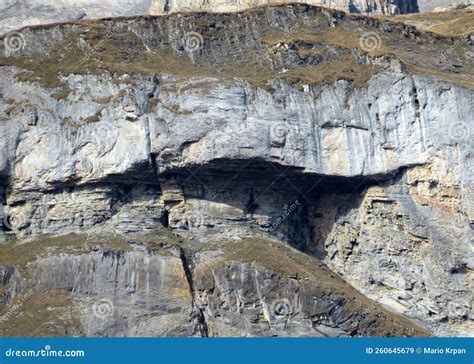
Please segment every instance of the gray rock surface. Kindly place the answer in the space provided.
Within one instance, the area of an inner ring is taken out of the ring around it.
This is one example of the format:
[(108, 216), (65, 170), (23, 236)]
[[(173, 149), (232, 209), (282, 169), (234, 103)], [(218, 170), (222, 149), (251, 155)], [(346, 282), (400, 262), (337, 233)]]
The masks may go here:
[[(379, 66), (364, 87), (355, 87), (345, 78), (326, 84), (290, 84), (280, 77), (263, 87), (239, 77), (226, 78), (213, 75), (134, 75), (121, 73), (91, 72), (62, 75), (61, 81), (70, 91), (58, 96), (60, 89), (22, 78), (21, 66), (2, 66), (0, 73), (0, 131), (1, 239), (24, 238), (45, 234), (113, 232), (124, 234), (153, 232), (160, 224), (199, 246), (222, 238), (222, 233), (240, 242), (239, 229), (246, 228), (250, 235), (263, 230), (304, 252), (316, 255), (362, 292), (388, 308), (418, 321), (436, 335), (473, 335), (473, 203), (472, 87), (410, 70), (396, 58), (366, 57), (354, 50), (348, 54), (366, 67)], [(75, 293), (79, 308), (101, 295), (120, 306), (116, 320), (103, 325), (87, 315), (79, 320), (87, 335), (159, 335), (196, 333), (204, 316), (208, 331), (220, 335), (352, 335), (352, 323), (360, 324), (364, 319), (353, 315), (345, 328), (346, 316), (324, 311), (326, 321), (317, 321), (317, 313), (290, 294), (313, 295), (314, 289), (287, 279), (273, 286), (269, 267), (252, 265), (252, 257), (240, 265), (238, 257), (226, 258), (217, 280), (196, 260), (193, 297), (169, 297), (169, 287), (184, 287), (169, 270), (157, 266), (180, 267), (183, 278), (188, 272), (181, 260), (135, 251), (117, 255), (88, 254), (45, 257), (29, 265), (38, 293), (58, 288)], [(41, 30), (27, 29), (22, 33), (30, 46), (17, 56), (39, 57), (65, 40), (69, 32), (80, 31), (78, 24)], [(286, 332), (274, 324), (268, 308), (276, 290), (299, 312)], [(187, 53), (180, 44), (181, 26), (161, 25), (170, 45), (194, 62), (220, 50), (217, 40), (204, 54)], [(162, 39), (156, 23), (130, 22), (130, 30), (138, 34), (147, 52)], [(432, 40), (413, 33), (406, 33), (409, 46), (420, 43), (423, 50)], [(278, 44), (278, 52), (287, 53), (289, 67), (299, 62), (289, 48), (294, 44)], [(156, 302), (147, 297), (147, 273), (156, 278), (151, 289)], [(161, 304), (171, 307), (164, 327), (161, 322)], [(156, 318), (156, 324), (144, 327), (148, 314)], [(166, 289), (156, 283), (163, 277), (171, 282)], [(120, 282), (110, 283), (110, 272), (115, 271)], [(175, 313), (177, 306), (186, 307), (186, 315)], [(370, 334), (361, 325), (354, 334)], [(176, 318), (181, 328), (179, 332), (170, 322)], [(183, 326), (184, 316), (197, 321)], [(150, 260), (154, 263), (144, 272), (143, 263)], [(131, 286), (127, 280), (135, 273), (136, 280)], [(465, 39), (459, 47), (473, 47)], [(137, 312), (130, 309), (131, 302), (137, 302)], [(97, 267), (98, 276), (91, 274), (91, 266)], [(334, 46), (327, 53), (344, 51)], [(256, 44), (258, 39), (249, 38), (248, 44)], [(322, 297), (326, 309), (329, 298)]]
[(421, 12), (429, 12), (434, 10), (437, 8), (444, 8), (446, 9), (454, 6), (463, 5), (471, 5), (473, 4), (472, 0), (447, 0), (449, 1), (443, 0), (418, 0), (418, 2), (419, 8)]
[(197, 325), (193, 312), (192, 296), (184, 274), (180, 257), (151, 254), (141, 250), (129, 252), (99, 252), (87, 255), (50, 257), (36, 260), (27, 267), (29, 276), (33, 278), (32, 289), (36, 291), (70, 291), (74, 299), (71, 309), (79, 316), (81, 324), (81, 333), (86, 336), (194, 336)]
[(38, 0), (4, 0), (0, 6), (0, 35), (25, 26), (55, 23), (59, 22), (122, 16), (153, 15), (158, 15), (166, 13), (194, 11), (221, 12), (237, 11), (263, 5), (272, 4), (295, 3), (299, 2), (315, 5), (320, 5), (350, 12), (390, 15), (432, 11), (436, 8), (448, 8), (453, 5), (466, 4), (472, 4), (471, 0), (387, 0), (383, 1), (371, 0), (296, 0), (291, 1), (279, 0), (242, 0), (238, 1), (214, 0), (199, 2), (191, 0), (56, 0), (52, 1)]
[[(173, 12), (192, 11), (224, 12), (237, 11), (267, 4), (304, 3), (315, 5), (321, 5), (346, 11), (355, 12), (383, 14), (391, 15), (401, 13), (412, 13), (418, 11), (417, 0), (387, 0), (383, 1), (371, 0), (299, 0), (295, 1), (275, 0), (241, 0), (237, 1), (219, 0), (202, 1), (186, 0), (46, 0), (5, 0), (0, 5), (0, 35), (24, 26), (54, 23), (57, 22), (118, 16), (155, 15)], [(430, 11), (435, 8), (423, 3), (423, 10)], [(450, 1), (442, 0), (438, 6), (447, 5)]]
[[(296, 336), (411, 336), (426, 335), (427, 331), (401, 317), (391, 314), (358, 293), (341, 279), (332, 275), (327, 267), (312, 257), (309, 262), (318, 265), (318, 273), (314, 274), (304, 270), (303, 256), (267, 236), (252, 242), (222, 242), (215, 246), (185, 248), (190, 252), (187, 257), (181, 245), (167, 244), (157, 250), (133, 242), (124, 250), (93, 246), (89, 252), (59, 253), (53, 250), (59, 247), (49, 243), (49, 251), (31, 259), (24, 268), (3, 270), (2, 288), (7, 287), (12, 292), (3, 303), (7, 309), (2, 311), (0, 333), (17, 336), (36, 335), (46, 331), (47, 335), (126, 337), (161, 337)], [(240, 248), (244, 245), (266, 252), (264, 256), (253, 255), (251, 263), (244, 254), (232, 255), (230, 251)], [(287, 266), (270, 268), (267, 264), (275, 258), (287, 259)], [(40, 306), (46, 295), (53, 298), (46, 308)], [(95, 240), (90, 237), (75, 237), (83, 242)], [(29, 324), (22, 327), (22, 319), (29, 317)], [(114, 238), (108, 237), (108, 241), (114, 243)]]

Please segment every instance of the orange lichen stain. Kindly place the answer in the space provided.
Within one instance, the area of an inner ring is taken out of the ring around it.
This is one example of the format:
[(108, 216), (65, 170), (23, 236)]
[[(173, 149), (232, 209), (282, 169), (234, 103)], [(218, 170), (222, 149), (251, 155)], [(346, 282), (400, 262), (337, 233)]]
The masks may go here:
[(175, 298), (191, 298), (191, 294), (189, 289), (187, 287), (183, 286), (184, 287), (175, 287), (172, 292), (172, 297)]

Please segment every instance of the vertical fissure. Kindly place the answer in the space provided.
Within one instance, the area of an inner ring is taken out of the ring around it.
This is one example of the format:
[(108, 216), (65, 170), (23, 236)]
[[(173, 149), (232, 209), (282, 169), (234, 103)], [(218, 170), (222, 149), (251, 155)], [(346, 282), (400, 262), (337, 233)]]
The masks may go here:
[(208, 337), (208, 328), (204, 313), (202, 309), (196, 304), (196, 295), (194, 287), (193, 274), (192, 272), (190, 259), (187, 257), (184, 249), (180, 247), (180, 257), (185, 275), (189, 288), (191, 294), (192, 302), (191, 301), (193, 314), (196, 314), (198, 328), (202, 337)]

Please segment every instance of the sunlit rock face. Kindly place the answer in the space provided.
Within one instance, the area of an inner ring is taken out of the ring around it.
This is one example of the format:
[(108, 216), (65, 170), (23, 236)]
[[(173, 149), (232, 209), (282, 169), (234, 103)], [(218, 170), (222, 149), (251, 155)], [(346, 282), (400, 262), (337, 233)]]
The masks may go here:
[[(66, 335), (105, 336), (367, 336), (471, 335), (473, 331), (472, 286), (474, 263), (472, 232), (474, 220), (473, 204), (472, 88), (453, 76), (468, 67), (455, 57), (473, 45), (464, 39), (452, 58), (436, 60), (437, 71), (447, 72), (448, 78), (413, 72), (395, 57), (374, 56), (318, 40), (282, 40), (268, 46), (262, 39), (263, 32), (290, 28), (294, 13), (305, 12), (308, 29), (318, 34), (366, 26), (346, 19), (347, 14), (334, 12), (335, 27), (320, 8), (284, 7), (242, 17), (238, 14), (212, 15), (213, 29), (197, 15), (124, 20), (126, 31), (111, 40), (102, 52), (118, 49), (121, 57), (141, 66), (147, 54), (165, 54), (169, 63), (182, 62), (175, 74), (162, 63), (150, 71), (128, 69), (63, 72), (54, 88), (19, 61), (24, 57), (49, 62), (49, 51), (90, 50), (88, 28), (70, 24), (43, 29), (26, 29), (21, 33), (28, 47), (3, 59), (13, 63), (0, 69), (0, 237), (13, 260), (0, 260), (4, 296), (0, 308), (8, 307), (19, 294), (37, 297), (60, 291), (65, 317), (75, 317), (78, 331)], [(249, 52), (238, 57), (259, 54), (276, 73), (263, 82), (256, 75), (213, 73), (204, 67), (209, 60), (225, 70), (234, 50), (236, 29), (245, 33), (239, 48)], [(338, 56), (360, 70), (372, 70), (358, 86), (352, 73), (323, 83), (316, 80), (292, 82), (284, 76), (294, 68), (327, 66)], [(446, 48), (443, 40), (382, 24), (369, 28), (400, 54), (416, 57), (415, 46), (424, 51), (432, 44)], [(190, 24), (202, 32), (203, 49), (189, 51), (180, 40)], [(79, 234), (69, 247), (43, 237)], [(62, 64), (59, 57), (53, 60), (57, 67), (71, 66)], [(120, 245), (108, 246), (114, 239), (124, 240)], [(229, 21), (219, 29), (220, 16)], [(107, 244), (101, 244), (100, 235), (108, 236)], [(107, 312), (114, 312), (114, 320), (107, 320)], [(434, 57), (422, 57), (425, 65)]]
[(188, 0), (43, 0), (4, 0), (0, 6), (0, 34), (25, 26), (83, 19), (88, 18), (99, 18), (116, 16), (157, 15), (171, 12), (190, 11), (224, 12), (237, 11), (268, 4), (277, 5), (287, 3), (305, 3), (315, 5), (320, 5), (350, 12), (379, 14), (388, 15), (412, 13), (420, 11), (431, 11), (439, 7), (446, 8), (455, 4), (468, 4), (472, 1), (464, 0), (451, 1), (445, 0), (383, 0), (295, 0), (291, 1), (283, 0), (240, 0), (236, 1), (220, 0), (196, 1)]
[(153, 15), (158, 15), (171, 12), (192, 11), (221, 12), (238, 11), (264, 5), (272, 4), (276, 5), (297, 2), (315, 5), (321, 5), (341, 10), (354, 12), (384, 14), (388, 15), (418, 12), (417, 0), (388, 0), (384, 1), (372, 0), (300, 0), (296, 1), (276, 0), (241, 0), (237, 1), (219, 0), (200, 1), (188, 0), (5, 0), (0, 5), (0, 34), (25, 26), (83, 19), (88, 18), (100, 18), (118, 16)]
[[(351, 12), (372, 13), (391, 15), (399, 13), (409, 13), (418, 11), (416, 0), (388, 0), (384, 1), (370, 0), (299, 0), (292, 3), (303, 3), (328, 7)], [(278, 5), (288, 3), (290, 1), (280, 0), (241, 0), (237, 1), (217, 0), (198, 2), (190, 0), (158, 0), (153, 2), (152, 9), (159, 12), (162, 8), (165, 11), (211, 11), (221, 12), (236, 11), (248, 8), (265, 5)]]

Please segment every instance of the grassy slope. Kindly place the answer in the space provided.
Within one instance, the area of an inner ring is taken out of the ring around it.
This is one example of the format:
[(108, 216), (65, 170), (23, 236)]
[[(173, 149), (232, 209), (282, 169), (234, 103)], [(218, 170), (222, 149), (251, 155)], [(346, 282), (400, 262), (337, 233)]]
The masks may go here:
[[(366, 312), (369, 318), (378, 322), (372, 335), (409, 336), (430, 336), (429, 332), (410, 321), (386, 310), (358, 292), (319, 260), (299, 252), (282, 244), (259, 236), (239, 242), (221, 242), (198, 245), (185, 242), (171, 234), (169, 230), (163, 229), (152, 234), (134, 239), (135, 243), (144, 244), (152, 251), (163, 255), (170, 254), (165, 245), (179, 245), (191, 251), (210, 251), (221, 250), (225, 254), (210, 263), (219, 266), (232, 261), (253, 262), (276, 273), (275, 279), (283, 281), (296, 273), (318, 287), (324, 294), (344, 297), (350, 310), (357, 312)], [(81, 334), (80, 324), (69, 292), (58, 291), (52, 292), (35, 293), (25, 297), (20, 306), (0, 328), (0, 336), (64, 336)], [(72, 234), (61, 237), (45, 237), (22, 244), (15, 242), (0, 246), (0, 266), (15, 265), (25, 274), (24, 268), (27, 263), (44, 256), (64, 254), (87, 254), (99, 247), (107, 251), (131, 251), (130, 243), (118, 237), (113, 238), (107, 237), (88, 239), (83, 235)], [(0, 312), (0, 316), (5, 315), (26, 294), (18, 296)]]
[(420, 13), (397, 16), (386, 19), (391, 21), (400, 22), (414, 26), (421, 30), (430, 32), (445, 36), (456, 36), (467, 35), (469, 31), (472, 33), (474, 29), (474, 10), (458, 10), (460, 11), (455, 11), (435, 13)]
[(370, 334), (377, 336), (412, 336), (423, 337), (432, 336), (429, 332), (416, 324), (383, 308), (360, 293), (338, 275), (332, 271), (323, 263), (319, 259), (311, 257), (294, 249), (275, 241), (268, 240), (264, 237), (256, 237), (237, 242), (221, 242), (209, 243), (202, 247), (203, 250), (222, 250), (225, 254), (207, 267), (211, 271), (213, 266), (217, 268), (227, 265), (229, 261), (254, 263), (277, 274), (274, 279), (286, 282), (288, 277), (297, 275), (310, 284), (314, 284), (323, 294), (344, 297), (347, 308), (354, 312), (363, 312), (367, 314), (367, 320), (376, 322), (376, 329)]
[[(372, 66), (359, 64), (350, 53), (355, 49), (359, 52), (365, 53), (371, 58), (384, 56), (397, 57), (411, 72), (429, 75), (466, 85), (474, 85), (474, 67), (463, 45), (457, 46), (452, 56), (456, 56), (456, 63), (463, 66), (461, 71), (447, 71), (439, 68), (434, 60), (452, 45), (450, 38), (426, 45), (420, 45), (415, 41), (397, 34), (398, 28), (392, 33), (384, 33), (376, 27), (360, 24), (361, 16), (348, 16), (335, 28), (329, 27), (325, 15), (312, 15), (319, 23), (320, 27), (316, 30), (304, 29), (304, 24), (297, 24), (300, 30), (292, 34), (284, 33), (274, 29), (262, 32), (261, 47), (255, 50), (244, 44), (239, 46), (241, 52), (237, 56), (225, 54), (217, 60), (222, 69), (217, 69), (216, 60), (203, 55), (196, 55), (195, 59), (185, 52), (177, 52), (163, 33), (155, 36), (161, 40), (158, 47), (147, 48), (144, 41), (130, 30), (111, 35), (109, 26), (125, 20), (89, 21), (78, 23), (82, 30), (68, 33), (63, 43), (49, 50), (47, 55), (40, 55), (33, 57), (0, 57), (0, 65), (13, 65), (25, 70), (18, 78), (23, 81), (37, 81), (48, 87), (58, 87), (56, 94), (59, 99), (67, 96), (68, 90), (59, 79), (60, 75), (110, 72), (153, 75), (170, 74), (183, 77), (210, 76), (228, 80), (236, 78), (247, 80), (256, 86), (268, 88), (268, 81), (278, 77), (278, 73), (261, 60), (273, 57), (271, 47), (280, 43), (288, 44), (297, 51), (300, 58), (300, 65), (294, 65), (281, 77), (288, 82), (315, 85), (329, 84), (339, 79), (346, 79), (353, 82), (354, 87), (364, 87), (367, 81), (378, 69)], [(429, 29), (443, 35), (453, 35), (462, 32), (473, 23), (472, 13), (456, 12), (437, 14), (417, 14), (383, 19), (384, 23), (403, 21), (410, 24), (422, 24), (421, 20), (432, 22)], [(228, 15), (201, 14), (192, 18), (195, 26), (202, 32), (206, 47), (214, 47), (216, 40), (223, 40), (227, 32), (214, 25), (221, 15), (235, 17), (239, 14)], [(376, 32), (382, 41), (380, 48), (373, 52), (364, 50), (360, 43), (360, 35), (365, 32)], [(330, 54), (334, 51), (342, 54), (325, 59), (316, 65), (306, 65), (308, 57), (323, 53)], [(80, 38), (97, 50), (93, 59), (88, 59), (78, 45)], [(158, 23), (169, 21), (170, 17), (141, 19), (136, 21)], [(263, 8), (242, 13), (249, 17), (258, 13), (264, 21), (265, 14)], [(234, 35), (243, 39), (249, 34), (243, 25)], [(236, 18), (242, 25), (246, 19)]]
[[(27, 288), (22, 294), (18, 295), (0, 310), (0, 318), (7, 317), (5, 321), (0, 321), (0, 336), (21, 337), (59, 337), (81, 335), (81, 329), (78, 317), (80, 312), (75, 311), (70, 292), (62, 291), (34, 292)], [(44, 257), (66, 254), (71, 255), (83, 255), (99, 250), (110, 252), (125, 252), (133, 250), (129, 240), (125, 240), (119, 236), (101, 236), (89, 237), (83, 234), (70, 234), (57, 237), (44, 236), (33, 239), (27, 242), (15, 241), (0, 245), (0, 266), (14, 266), (18, 268), (23, 278), (29, 283), (26, 267), (28, 263)], [(170, 244), (179, 244), (180, 240), (165, 229), (159, 229), (156, 234), (138, 237), (132, 242), (147, 246), (149, 251), (165, 256), (172, 253), (165, 247)], [(0, 285), (0, 303), (4, 301), (3, 295), (9, 287)]]

